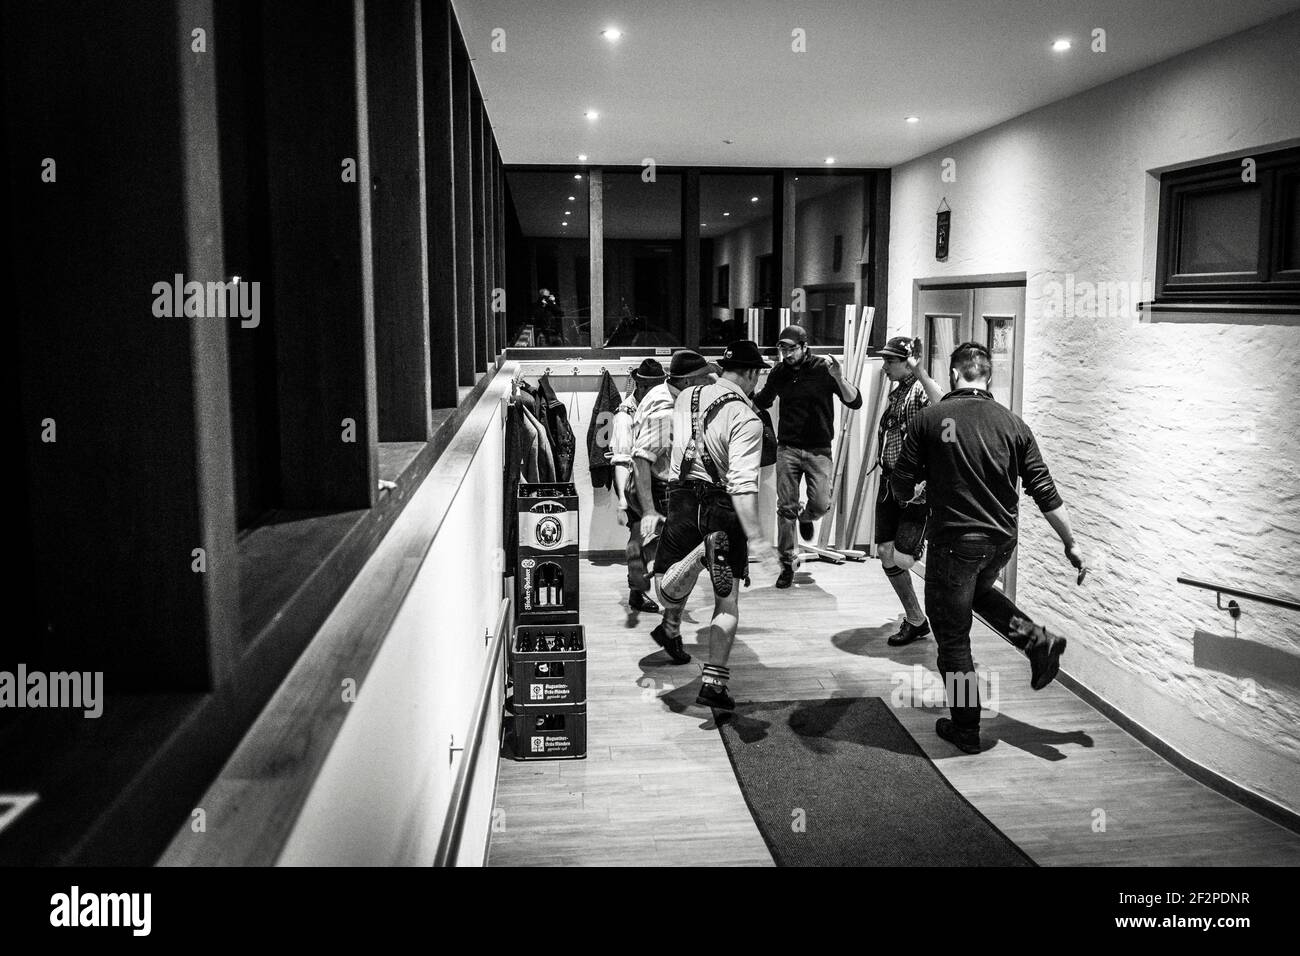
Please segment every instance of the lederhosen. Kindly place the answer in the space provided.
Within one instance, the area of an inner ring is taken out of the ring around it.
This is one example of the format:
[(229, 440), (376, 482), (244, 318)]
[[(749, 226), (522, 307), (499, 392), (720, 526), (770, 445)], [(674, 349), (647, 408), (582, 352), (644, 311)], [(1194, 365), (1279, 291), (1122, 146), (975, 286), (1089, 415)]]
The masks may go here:
[[(677, 477), (670, 483), (668, 516), (656, 556), (656, 568), (662, 570), (689, 555), (710, 532), (723, 531), (728, 535), (728, 561), (735, 577), (745, 577), (748, 558), (747, 539), (715, 463), (709, 454), (702, 430), (721, 406), (732, 401), (744, 401), (739, 394), (729, 393), (717, 399), (700, 415), (699, 404), (702, 385), (692, 389), (691, 406), (692, 433), (683, 455)], [(710, 477), (708, 481), (688, 477), (697, 456)]]

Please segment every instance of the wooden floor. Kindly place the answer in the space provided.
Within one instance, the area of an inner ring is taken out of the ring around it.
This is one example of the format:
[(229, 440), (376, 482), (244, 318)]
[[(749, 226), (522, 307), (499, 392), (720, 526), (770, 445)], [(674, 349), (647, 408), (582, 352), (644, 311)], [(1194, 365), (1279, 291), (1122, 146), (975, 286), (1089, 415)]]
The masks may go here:
[[(1030, 689), (1028, 660), (978, 622), (972, 638), (977, 663), (997, 693), (997, 715), (983, 715), (984, 753), (966, 756), (933, 734), (934, 719), (946, 713), (927, 692), (911, 693), (915, 673), (934, 680), (934, 639), (895, 649), (884, 642), (900, 620), (897, 602), (877, 562), (862, 564), (807, 564), (787, 592), (757, 583), (741, 595), (741, 625), (731, 662), (731, 689), (737, 701), (869, 696), (904, 698), (894, 712), (942, 772), (990, 820), (1042, 865), (1300, 865), (1300, 837), (1192, 780), (1056, 683), (1037, 693)], [(489, 858), (490, 865), (773, 865), (748, 811), (709, 711), (695, 705), (711, 603), (705, 578), (690, 603), (683, 637), (695, 661), (674, 667), (647, 636), (658, 618), (627, 616), (625, 572), (621, 565), (586, 562), (582, 578), (582, 605), (588, 643), (588, 758), (580, 761), (524, 762), (500, 761), (496, 821)]]

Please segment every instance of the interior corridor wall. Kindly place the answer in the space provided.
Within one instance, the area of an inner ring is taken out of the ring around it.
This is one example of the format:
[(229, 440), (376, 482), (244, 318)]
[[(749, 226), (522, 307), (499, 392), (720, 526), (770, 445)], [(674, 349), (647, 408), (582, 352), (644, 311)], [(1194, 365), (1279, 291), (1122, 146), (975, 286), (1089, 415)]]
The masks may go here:
[[(1076, 533), (1095, 570), (1079, 589), (1056, 539), (1029, 500), (1022, 520), (1017, 599), (1042, 622), (1070, 637), (1064, 670), (1193, 759), (1297, 811), (1300, 805), (1300, 689), (1250, 670), (1258, 648), (1292, 656), (1300, 653), (1300, 615), (1244, 601), (1236, 655), (1213, 669), (1193, 663), (1195, 632), (1232, 636), (1232, 623), (1208, 592), (1177, 585), (1180, 573), (1274, 594), (1296, 594), (1300, 557), (1300, 446), (1294, 397), (1300, 386), (1300, 323), (1149, 323), (1131, 309), (1059, 302), (1065, 283), (1153, 282), (1155, 205), (1152, 170), (1229, 155), (1243, 155), (1300, 137), (1300, 14), (1283, 18), (1035, 111), (894, 169), (890, 257), (890, 335), (920, 330), (913, 309), (913, 280), (923, 277), (1027, 272), (1023, 410), (1070, 509)], [(945, 263), (934, 260), (935, 210), (945, 195), (952, 208), (951, 256)], [(940, 179), (945, 159), (955, 161), (956, 182)]]

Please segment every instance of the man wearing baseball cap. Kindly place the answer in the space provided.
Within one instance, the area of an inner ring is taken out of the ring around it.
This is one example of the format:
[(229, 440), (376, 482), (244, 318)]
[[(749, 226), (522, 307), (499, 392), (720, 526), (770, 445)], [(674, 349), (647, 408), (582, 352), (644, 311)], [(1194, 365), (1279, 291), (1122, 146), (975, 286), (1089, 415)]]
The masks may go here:
[[(779, 524), (778, 543), (782, 568), (774, 586), (787, 589), (793, 580), (797, 549), (794, 530), (797, 521), (802, 539), (811, 540), (815, 521), (829, 512), (832, 487), (834, 422), (833, 395), (851, 409), (862, 407), (861, 391), (844, 379), (840, 365), (833, 357), (816, 356), (809, 350), (806, 331), (796, 324), (783, 329), (777, 347), (781, 360), (753, 401), (758, 408), (769, 409), (777, 398), (781, 399), (776, 468)], [(801, 506), (800, 493), (801, 478), (807, 491), (807, 503)]]
[[(649, 389), (637, 406), (632, 425), (632, 465), (635, 482), (635, 502), (640, 517), (638, 531), (648, 575), (653, 574), (658, 538), (668, 510), (668, 486), (673, 477), (669, 470), (672, 445), (672, 420), (676, 398), (683, 389), (712, 382), (715, 370), (704, 357), (691, 350), (678, 350), (673, 356), (665, 380)], [(692, 657), (683, 649), (679, 633), (670, 639), (661, 625), (652, 632), (652, 637), (676, 664), (688, 663)]]
[(673, 439), (670, 468), (675, 477), (669, 493), (669, 513), (655, 561), (659, 598), (664, 610), (663, 635), (680, 646), (681, 613), (701, 571), (707, 570), (714, 592), (714, 610), (709, 642), (709, 659), (696, 703), (728, 711), (736, 706), (728, 691), (730, 654), (738, 626), (738, 579), (744, 579), (751, 555), (773, 574), (779, 565), (776, 551), (764, 535), (757, 506), (764, 428), (750, 401), (762, 369), (768, 368), (756, 343), (744, 340), (730, 344), (717, 364), (723, 370), (716, 383), (687, 389), (678, 396), (673, 414)]
[[(886, 641), (891, 646), (906, 645), (930, 633), (930, 625), (917, 597), (909, 570), (914, 557), (919, 557), (919, 549), (924, 530), (926, 507), (923, 502), (924, 487), (917, 489), (916, 500), (898, 501), (891, 490), (891, 477), (911, 425), (924, 408), (941, 400), (944, 393), (926, 373), (920, 361), (920, 342), (905, 336), (891, 337), (878, 353), (884, 361), (883, 374), (896, 385), (890, 393), (880, 421), (878, 443), (881, 472), (875, 512), (875, 542), (883, 570), (903, 606), (905, 617), (900, 629)], [(901, 563), (895, 558), (895, 538), (901, 536), (906, 546), (903, 550), (909, 557)]]
[[(666, 374), (658, 361), (647, 357), (631, 374), (633, 389), (620, 403), (612, 418), (610, 436), (611, 462), (614, 472), (614, 490), (618, 504), (618, 520), (628, 527), (627, 559), (628, 563), (629, 609), (635, 612), (657, 613), (660, 608), (646, 596), (650, 586), (646, 569), (647, 561), (653, 559), (652, 546), (643, 545), (640, 522), (642, 514), (633, 472), (633, 446), (635, 416), (640, 403), (654, 387), (665, 382)], [(658, 491), (663, 497), (667, 489), (652, 489), (652, 494)]]

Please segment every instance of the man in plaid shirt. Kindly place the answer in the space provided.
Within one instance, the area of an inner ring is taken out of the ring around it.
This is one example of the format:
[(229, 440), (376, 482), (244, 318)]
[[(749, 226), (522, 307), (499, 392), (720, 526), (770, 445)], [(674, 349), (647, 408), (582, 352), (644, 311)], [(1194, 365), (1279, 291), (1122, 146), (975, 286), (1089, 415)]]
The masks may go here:
[(879, 354), (884, 360), (884, 374), (896, 384), (889, 396), (880, 423), (880, 459), (881, 473), (875, 517), (875, 540), (883, 569), (903, 605), (905, 618), (899, 630), (886, 642), (892, 646), (902, 646), (930, 633), (930, 627), (916, 595), (908, 569), (914, 561), (908, 558), (903, 565), (895, 557), (895, 538), (900, 535), (900, 553), (919, 556), (919, 543), (923, 537), (926, 512), (922, 490), (912, 502), (896, 502), (890, 490), (890, 476), (900, 457), (908, 429), (923, 408), (942, 399), (944, 393), (926, 373), (919, 360), (920, 342), (903, 336), (890, 338)]

